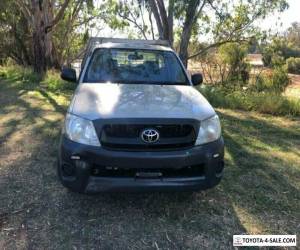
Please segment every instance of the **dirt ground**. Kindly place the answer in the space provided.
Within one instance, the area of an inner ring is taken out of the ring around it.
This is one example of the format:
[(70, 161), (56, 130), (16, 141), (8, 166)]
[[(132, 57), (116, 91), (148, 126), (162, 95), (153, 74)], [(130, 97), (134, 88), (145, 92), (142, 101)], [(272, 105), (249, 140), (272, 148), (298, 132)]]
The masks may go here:
[(25, 87), (18, 79), (9, 81), (1, 79), (0, 84), (0, 249), (232, 249), (232, 234), (295, 234), (300, 232), (300, 118), (275, 117), (253, 113), (218, 109), (222, 122), (226, 146), (226, 165), (225, 176), (220, 185), (211, 190), (194, 193), (102, 194), (94, 195), (83, 195), (70, 192), (61, 186), (56, 177), (56, 158), (60, 127), (70, 98), (70, 93), (52, 93), (40, 88)]

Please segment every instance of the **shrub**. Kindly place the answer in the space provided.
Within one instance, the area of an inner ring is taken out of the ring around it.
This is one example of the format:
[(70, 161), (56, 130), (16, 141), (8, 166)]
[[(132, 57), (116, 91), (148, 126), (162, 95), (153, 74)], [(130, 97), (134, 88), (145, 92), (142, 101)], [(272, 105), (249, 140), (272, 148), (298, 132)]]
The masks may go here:
[(222, 88), (218, 87), (204, 86), (199, 89), (202, 94), (206, 97), (213, 106), (217, 107), (234, 109), (238, 109), (250, 111), (256, 111), (269, 114), (276, 115), (283, 115), (300, 116), (300, 99), (286, 97), (276, 93), (261, 92), (261, 93), (245, 91), (240, 91), (228, 92), (227, 89)]
[(288, 72), (294, 74), (300, 74), (300, 58), (296, 58), (292, 57), (286, 60), (286, 64)]
[(222, 45), (219, 49), (219, 55), (223, 64), (227, 65), (224, 69), (228, 72), (226, 81), (230, 83), (234, 83), (234, 85), (241, 86), (246, 85), (249, 79), (249, 66), (246, 62), (247, 48), (246, 46), (238, 44), (239, 43), (227, 43), (229, 44)]
[(277, 93), (281, 93), (285, 90), (289, 83), (289, 78), (286, 69), (283, 67), (277, 67), (273, 70), (272, 75), (272, 79), (271, 77), (272, 85), (272, 90)]
[(256, 91), (261, 92), (265, 91), (267, 92), (271, 92), (279, 94), (285, 91), (285, 90), (289, 83), (289, 78), (287, 72), (285, 68), (281, 66), (276, 66), (273, 71), (268, 71), (263, 73), (259, 76), (257, 76), (255, 85), (251, 88)]
[(60, 73), (54, 70), (49, 70), (46, 75), (45, 79), (41, 82), (42, 85), (51, 91), (58, 91), (69, 90), (73, 90), (76, 86), (76, 84), (65, 81), (60, 78)]
[(299, 46), (295, 46), (295, 44), (291, 43), (289, 43), (287, 39), (284, 37), (277, 37), (273, 39), (271, 43), (264, 47), (262, 53), (264, 65), (267, 66), (273, 67), (278, 66), (285, 64), (285, 60), (288, 58), (293, 57), (300, 57), (300, 50)]

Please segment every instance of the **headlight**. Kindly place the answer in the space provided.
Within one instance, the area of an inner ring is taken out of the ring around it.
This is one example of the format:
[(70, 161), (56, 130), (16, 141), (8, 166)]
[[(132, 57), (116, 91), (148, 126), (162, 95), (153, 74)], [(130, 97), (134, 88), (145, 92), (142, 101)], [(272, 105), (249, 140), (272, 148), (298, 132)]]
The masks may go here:
[(99, 141), (93, 124), (92, 121), (85, 119), (79, 117), (71, 114), (67, 114), (66, 117), (65, 122), (65, 126), (64, 130), (68, 138), (73, 141), (76, 142), (88, 145), (95, 146), (100, 146), (100, 142)]
[(196, 141), (196, 145), (204, 144), (210, 142), (214, 141), (220, 138), (221, 134), (221, 128), (219, 119), (217, 115), (203, 121), (201, 121), (198, 136)]

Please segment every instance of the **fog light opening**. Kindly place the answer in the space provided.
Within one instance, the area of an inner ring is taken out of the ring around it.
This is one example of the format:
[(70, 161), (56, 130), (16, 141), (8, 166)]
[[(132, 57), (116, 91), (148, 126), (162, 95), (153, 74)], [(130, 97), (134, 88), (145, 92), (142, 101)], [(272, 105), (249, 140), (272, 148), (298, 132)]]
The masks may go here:
[(75, 172), (75, 167), (73, 165), (67, 164), (63, 164), (62, 167), (62, 171), (64, 176), (74, 176)]

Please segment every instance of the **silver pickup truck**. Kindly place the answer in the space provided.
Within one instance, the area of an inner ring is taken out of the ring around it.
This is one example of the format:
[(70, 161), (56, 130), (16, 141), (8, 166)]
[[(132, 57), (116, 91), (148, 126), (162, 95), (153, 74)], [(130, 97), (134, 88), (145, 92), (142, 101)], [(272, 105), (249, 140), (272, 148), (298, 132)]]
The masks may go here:
[(114, 191), (114, 192), (133, 191), (191, 191), (211, 188), (218, 184), (222, 178), (224, 165), (224, 146), (219, 119), (213, 108), (203, 96), (193, 87), (202, 83), (202, 74), (195, 74), (190, 77), (177, 55), (168, 45), (166, 41), (152, 41), (99, 38), (92, 38), (87, 47), (78, 78), (74, 69), (64, 68), (60, 76), (65, 80), (77, 82), (78, 85), (66, 115), (59, 148), (58, 167), (58, 175), (63, 185), (71, 190), (84, 193)]

